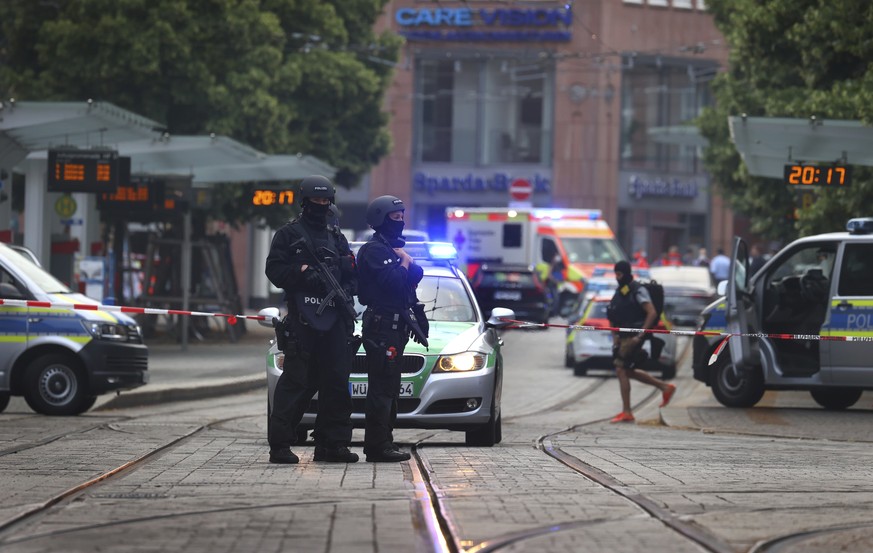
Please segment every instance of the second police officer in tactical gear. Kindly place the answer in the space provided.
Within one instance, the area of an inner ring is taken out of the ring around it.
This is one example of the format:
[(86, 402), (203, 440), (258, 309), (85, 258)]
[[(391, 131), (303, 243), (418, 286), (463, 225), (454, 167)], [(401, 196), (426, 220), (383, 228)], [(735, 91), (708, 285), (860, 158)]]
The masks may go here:
[(405, 242), (402, 237), (404, 206), (402, 200), (393, 196), (381, 196), (370, 202), (366, 214), (366, 221), (376, 232), (360, 249), (357, 256), (359, 276), (359, 302), (368, 307), (362, 316), (363, 327), (362, 334), (367, 360), (368, 382), (365, 429), (364, 452), (368, 462), (396, 462), (410, 459), (410, 454), (402, 451), (393, 442), (393, 428), (396, 417), (404, 349), (409, 337), (427, 347), (427, 323), (422, 304), (418, 303), (415, 290), (423, 275), (423, 271), (403, 249)]
[[(352, 433), (351, 417), (352, 404), (348, 382), (351, 362), (352, 335), (354, 328), (353, 308), (343, 305), (341, 296), (347, 300), (356, 292), (357, 278), (353, 255), (346, 240), (336, 227), (328, 226), (327, 217), (335, 197), (335, 189), (330, 180), (322, 176), (309, 176), (300, 184), (301, 215), (280, 228), (274, 236), (266, 262), (266, 275), (273, 284), (284, 289), (288, 312), (284, 325), (284, 369), (276, 385), (268, 428), (271, 462), (293, 464), (300, 460), (290, 449), (297, 439), (297, 427), (316, 390), (319, 395), (316, 423), (314, 461), (355, 463), (359, 456), (349, 451)], [(343, 290), (331, 290), (330, 280)]]

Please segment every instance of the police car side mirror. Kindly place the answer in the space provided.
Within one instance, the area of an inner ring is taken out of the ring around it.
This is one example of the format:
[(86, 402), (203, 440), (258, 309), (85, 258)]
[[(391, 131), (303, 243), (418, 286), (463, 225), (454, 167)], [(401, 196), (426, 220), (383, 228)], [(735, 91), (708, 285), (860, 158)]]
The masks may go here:
[(24, 295), (13, 285), (10, 283), (3, 282), (5, 283), (0, 283), (0, 298), (14, 300), (22, 300), (26, 299)]
[(259, 317), (264, 317), (264, 320), (258, 319), (257, 323), (264, 327), (273, 328), (273, 318), (280, 319), (280, 313), (278, 308), (274, 307), (270, 307), (262, 309), (258, 312)]
[(490, 318), (486, 322), (487, 327), (500, 329), (505, 328), (513, 323), (509, 321), (515, 319), (515, 314), (512, 309), (497, 307), (492, 310)]
[(716, 290), (718, 295), (721, 296), (726, 296), (728, 282), (727, 280), (723, 280), (719, 282), (718, 282)]

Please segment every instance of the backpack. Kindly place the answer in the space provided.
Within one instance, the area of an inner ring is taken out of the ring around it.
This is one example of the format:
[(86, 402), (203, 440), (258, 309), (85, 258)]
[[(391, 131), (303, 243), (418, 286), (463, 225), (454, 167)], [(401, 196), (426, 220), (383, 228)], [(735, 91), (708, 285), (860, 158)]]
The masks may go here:
[[(663, 313), (664, 307), (665, 295), (663, 285), (654, 280), (650, 280), (648, 281), (634, 281), (647, 290), (657, 314), (656, 321), (660, 319)], [(634, 290), (634, 297), (636, 300), (636, 290)]]

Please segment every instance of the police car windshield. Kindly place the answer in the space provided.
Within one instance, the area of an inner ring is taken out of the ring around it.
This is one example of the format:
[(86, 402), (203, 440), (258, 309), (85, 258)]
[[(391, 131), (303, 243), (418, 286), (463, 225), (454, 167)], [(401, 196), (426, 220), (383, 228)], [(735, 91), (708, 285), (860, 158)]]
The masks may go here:
[(613, 264), (618, 261), (626, 259), (624, 254), (621, 249), (614, 240), (609, 239), (571, 237), (563, 237), (562, 235), (561, 239), (567, 254), (568, 258), (571, 263), (592, 263)]
[(440, 277), (425, 275), (418, 286), (417, 293), (419, 300), (425, 304), (425, 312), (429, 321), (464, 322), (476, 322), (476, 312), (470, 299), (460, 280), (456, 278)]
[(30, 279), (41, 289), (46, 293), (73, 293), (70, 289), (44, 270), (22, 255), (8, 247), (2, 246), (2, 254), (5, 259), (20, 272), (25, 274)]

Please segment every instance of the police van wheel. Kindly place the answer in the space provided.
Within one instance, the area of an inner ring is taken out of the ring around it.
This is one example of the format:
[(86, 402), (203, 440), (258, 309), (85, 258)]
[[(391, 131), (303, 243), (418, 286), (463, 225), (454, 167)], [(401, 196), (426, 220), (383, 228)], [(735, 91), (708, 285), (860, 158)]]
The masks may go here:
[(27, 403), (37, 413), (56, 416), (78, 415), (92, 406), (96, 398), (88, 394), (83, 371), (75, 361), (68, 356), (59, 354), (49, 354), (37, 358), (28, 365), (24, 375), (25, 383), (24, 397)]
[(717, 400), (724, 406), (741, 408), (754, 406), (760, 400), (764, 393), (764, 386), (763, 375), (760, 369), (756, 367), (741, 373), (734, 373), (733, 364), (729, 354), (721, 354), (716, 362), (714, 369), (714, 376), (712, 384), (712, 391)]
[(828, 410), (843, 410), (849, 408), (857, 402), (862, 394), (862, 390), (849, 388), (831, 388), (827, 389), (818, 389), (810, 391), (811, 396), (819, 405)]
[(8, 405), (10, 400), (10, 392), (0, 392), (0, 414), (4, 411)]

